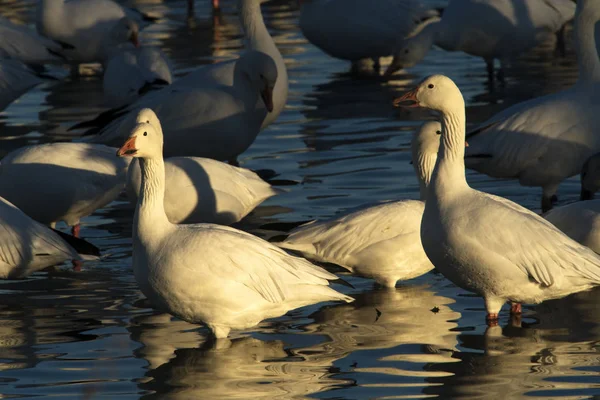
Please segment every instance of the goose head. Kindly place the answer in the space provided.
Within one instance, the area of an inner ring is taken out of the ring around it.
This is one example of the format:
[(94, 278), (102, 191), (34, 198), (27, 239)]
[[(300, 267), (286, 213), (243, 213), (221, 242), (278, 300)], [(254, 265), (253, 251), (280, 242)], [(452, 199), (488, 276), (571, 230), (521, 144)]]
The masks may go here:
[(448, 77), (441, 75), (432, 75), (421, 82), (417, 87), (394, 100), (394, 106), (399, 107), (421, 107), (442, 113), (459, 108), (464, 108), (464, 101), (461, 92), (454, 82)]
[(426, 200), (427, 188), (431, 180), (436, 163), (442, 129), (441, 123), (437, 121), (427, 121), (414, 132), (411, 144), (412, 162), (413, 166), (419, 182), (420, 194), (421, 200)]
[(594, 194), (600, 189), (600, 153), (597, 153), (586, 160), (582, 168), (581, 175), (581, 195), (580, 200), (590, 200), (594, 198)]
[(266, 54), (258, 51), (248, 51), (237, 61), (235, 74), (249, 83), (252, 90), (259, 94), (268, 112), (273, 111), (273, 92), (277, 79), (278, 74), (277, 67), (274, 60)]
[[(163, 136), (158, 119), (153, 111), (149, 109), (142, 109), (138, 114), (136, 120), (137, 123), (131, 132), (130, 136), (121, 147), (117, 150), (117, 156), (121, 157), (126, 156), (151, 159), (162, 158), (163, 148)], [(149, 121), (153, 120), (152, 115), (159, 125), (156, 127)]]
[(139, 27), (137, 23), (128, 17), (124, 17), (119, 20), (111, 27), (108, 35), (105, 41), (104, 46), (110, 49), (118, 46), (124, 43), (131, 42), (136, 47), (140, 47), (139, 38)]
[(395, 72), (402, 69), (414, 66), (423, 60), (433, 45), (435, 40), (435, 35), (437, 31), (437, 24), (441, 18), (433, 18), (422, 23), (412, 34), (401, 41), (399, 47), (393, 52), (393, 60), (386, 70), (383, 76), (390, 76)]

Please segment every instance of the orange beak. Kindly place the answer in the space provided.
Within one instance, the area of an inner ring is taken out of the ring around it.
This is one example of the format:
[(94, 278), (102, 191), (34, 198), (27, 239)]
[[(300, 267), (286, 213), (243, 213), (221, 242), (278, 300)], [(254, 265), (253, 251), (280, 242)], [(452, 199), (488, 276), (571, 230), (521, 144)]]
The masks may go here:
[(467, 141), (465, 141), (465, 147), (469, 147), (469, 145)]
[(130, 137), (118, 150), (116, 154), (118, 157), (129, 156), (134, 156), (137, 151), (136, 147), (135, 146), (136, 137), (134, 136), (135, 137)]
[[(420, 107), (419, 103), (416, 96), (419, 88), (417, 85), (417, 87), (401, 96), (402, 97), (396, 98), (393, 102), (394, 107), (400, 107), (411, 108)], [(403, 103), (409, 103), (407, 104), (401, 104)]]
[(140, 45), (139, 39), (138, 32), (133, 32), (131, 35), (130, 40), (134, 45), (137, 49), (138, 47), (139, 49)]
[(261, 93), (261, 97), (263, 101), (268, 112), (272, 112), (274, 107), (273, 104), (273, 92), (272, 88), (268, 87), (266, 87)]

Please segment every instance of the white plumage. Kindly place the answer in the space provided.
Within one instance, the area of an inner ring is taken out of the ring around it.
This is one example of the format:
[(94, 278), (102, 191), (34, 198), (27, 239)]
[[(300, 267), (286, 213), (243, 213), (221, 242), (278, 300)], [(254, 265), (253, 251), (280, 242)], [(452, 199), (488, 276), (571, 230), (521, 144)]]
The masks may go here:
[(0, 59), (0, 112), (7, 107), (7, 106), (32, 88), (45, 81), (43, 78), (36, 74), (26, 66), (19, 61), (8, 59)]

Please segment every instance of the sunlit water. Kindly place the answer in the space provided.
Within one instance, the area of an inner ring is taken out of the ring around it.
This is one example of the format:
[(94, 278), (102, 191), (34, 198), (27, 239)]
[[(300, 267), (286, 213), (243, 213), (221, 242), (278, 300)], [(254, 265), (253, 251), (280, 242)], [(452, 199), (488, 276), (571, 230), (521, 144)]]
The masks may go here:
[[(337, 287), (356, 298), (356, 303), (299, 309), (250, 331), (234, 333), (234, 339), (215, 345), (207, 341), (207, 329), (155, 313), (143, 302), (131, 272), (131, 208), (124, 198), (84, 220), (82, 234), (109, 255), (101, 262), (87, 264), (81, 273), (72, 273), (66, 265), (55, 275), (40, 273), (26, 280), (0, 283), (0, 392), (3, 397), (52, 396), (58, 398), (160, 398), (177, 399), (264, 398), (385, 399), (398, 398), (588, 398), (600, 395), (600, 290), (533, 307), (526, 307), (522, 322), (512, 320), (503, 312), (499, 328), (485, 329), (483, 301), (455, 287), (435, 272), (390, 290), (377, 289), (370, 280), (345, 277), (355, 288)], [(491, 94), (487, 88), (484, 62), (462, 54), (433, 50), (422, 64), (387, 81), (351, 78), (347, 63), (329, 58), (305, 41), (297, 26), (298, 10), (295, 0), (263, 5), (265, 18), (287, 62), (290, 78), (290, 94), (287, 107), (276, 124), (262, 132), (252, 147), (239, 159), (246, 168), (275, 171), (278, 179), (298, 182), (284, 194), (269, 200), (243, 223), (244, 229), (266, 236), (265, 224), (324, 218), (368, 203), (419, 196), (409, 157), (410, 134), (424, 114), (409, 114), (392, 108), (391, 99), (431, 73), (444, 73), (455, 80), (466, 96), (468, 123), (479, 122), (509, 104), (569, 86), (577, 79), (573, 50), (564, 60), (547, 51), (537, 51), (513, 64), (506, 86)], [(67, 128), (102, 111), (101, 81), (96, 77), (71, 80), (61, 68), (50, 69), (65, 80), (37, 87), (0, 115), (1, 152), (67, 135)], [(184, 1), (138, 0), (141, 9), (165, 18), (143, 32), (143, 41), (165, 49), (182, 75), (197, 65), (235, 57), (240, 51), (241, 39), (233, 2), (224, 0), (222, 17), (213, 19), (207, 1), (197, 1), (195, 21), (189, 26)], [(513, 181), (498, 181), (470, 172), (467, 179), (474, 187), (505, 196), (537, 211), (540, 190), (520, 187)], [(30, 23), (34, 12), (34, 0), (0, 0), (0, 14)], [(561, 203), (576, 199), (578, 191), (576, 178), (560, 186)]]

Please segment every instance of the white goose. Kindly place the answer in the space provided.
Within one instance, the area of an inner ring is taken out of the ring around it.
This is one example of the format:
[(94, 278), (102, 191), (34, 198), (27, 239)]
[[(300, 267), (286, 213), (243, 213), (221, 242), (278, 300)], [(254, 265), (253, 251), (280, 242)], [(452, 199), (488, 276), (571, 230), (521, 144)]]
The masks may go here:
[(44, 78), (51, 78), (40, 74), (37, 74), (18, 60), (4, 59), (0, 59), (0, 111), (4, 110), (7, 106), (32, 88), (44, 82)]
[(600, 153), (589, 158), (584, 164), (581, 175), (581, 201), (568, 204), (551, 210), (544, 214), (544, 218), (550, 222), (570, 237), (580, 243), (590, 248), (600, 255), (600, 200), (592, 200), (595, 194), (600, 188)]
[(374, 60), (375, 72), (379, 74), (379, 58), (391, 55), (403, 44), (403, 39), (415, 32), (426, 19), (440, 15), (437, 11), (426, 8), (419, 0), (407, 0), (403, 1), (391, 0), (303, 0), (301, 4), (301, 10), (299, 24), (304, 36), (313, 44), (331, 56), (342, 59), (351, 61), (355, 71), (360, 71), (364, 62), (370, 59)]
[(115, 149), (101, 145), (94, 145), (82, 143), (53, 143), (29, 146), (13, 151), (3, 158), (0, 164), (0, 195), (14, 204), (32, 218), (44, 224), (54, 227), (57, 222), (63, 221), (73, 228), (73, 234), (78, 237), (80, 219), (113, 201), (125, 187), (128, 161), (114, 158)]
[(543, 187), (542, 210), (547, 212), (552, 206), (553, 198), (560, 183), (565, 179), (579, 173), (585, 160), (590, 156), (600, 150), (600, 135), (596, 132), (600, 122), (598, 89), (600, 89), (600, 65), (594, 35), (595, 25), (600, 19), (600, 2), (593, 0), (582, 0), (577, 2), (577, 11), (575, 19), (575, 33), (577, 54), (579, 69), (579, 81), (572, 87), (558, 93), (541, 97), (512, 106), (489, 119), (466, 136), (470, 146), (467, 150), (465, 163), (467, 167), (494, 177), (503, 178), (517, 178), (522, 185)]
[[(173, 157), (165, 160), (166, 183), (164, 204), (166, 214), (170, 222), (177, 224), (182, 223), (213, 223), (223, 225), (230, 225), (239, 221), (265, 200), (281, 192), (264, 181), (255, 173), (247, 169), (231, 166), (225, 163), (210, 159), (195, 157)], [(127, 192), (131, 201), (136, 205), (141, 185), (141, 173), (138, 162), (134, 161), (130, 164), (127, 185)], [(150, 122), (156, 130), (160, 130), (160, 125)]]
[[(193, 86), (181, 81), (176, 82), (168, 87), (143, 97), (124, 110), (118, 110), (100, 115), (96, 120), (115, 119), (106, 127), (114, 130), (95, 138), (112, 143), (122, 142), (124, 133), (131, 128), (130, 120), (136, 117), (136, 113), (144, 107), (153, 108), (163, 123), (167, 140), (165, 146), (165, 156), (197, 156), (232, 161), (252, 144), (259, 132), (266, 115), (274, 109), (273, 98), (273, 89), (278, 79), (276, 64), (270, 56), (258, 51), (246, 51), (235, 63), (235, 83), (231, 85), (223, 84), (211, 79), (196, 82)], [(73, 127), (73, 129), (96, 123), (92, 121)]]
[[(395, 287), (397, 281), (415, 278), (434, 268), (424, 252), (420, 238), (420, 228), (424, 205), (424, 201), (402, 200), (377, 205), (327, 221), (306, 224), (293, 230), (285, 240), (276, 244), (281, 247), (299, 252), (307, 258), (339, 265), (358, 275), (372, 278), (384, 287)], [(425, 200), (426, 188), (429, 182), (436, 162), (441, 126), (438, 122), (431, 121), (426, 123), (415, 132), (412, 142), (413, 165), (419, 181), (421, 190), (421, 199)]]
[(99, 254), (98, 249), (81, 239), (69, 238), (68, 235), (56, 232), (33, 220), (8, 201), (0, 197), (0, 279), (18, 279), (45, 268), (56, 265), (68, 260), (98, 259)]
[(558, 45), (562, 47), (564, 25), (574, 17), (575, 5), (572, 0), (523, 0), (519, 1), (509, 0), (452, 0), (444, 10), (442, 18), (428, 20), (428, 25), (406, 40), (402, 46), (394, 53), (394, 58), (385, 75), (390, 75), (397, 70), (415, 65), (423, 59), (434, 43), (446, 51), (461, 51), (483, 58), (487, 64), (490, 82), (494, 82), (494, 59), (499, 59), (501, 64), (541, 43), (549, 36), (558, 32)]
[(142, 110), (130, 137), (118, 151), (117, 155), (139, 157), (142, 174), (142, 184), (133, 224), (133, 265), (135, 278), (141, 290), (154, 306), (191, 323), (205, 322), (217, 338), (226, 338), (231, 329), (244, 329), (254, 326), (264, 319), (280, 316), (292, 309), (324, 301), (352, 301), (353, 299), (330, 288), (328, 284), (335, 276), (303, 259), (291, 256), (275, 246), (250, 234), (231, 228), (212, 224), (176, 225), (169, 222), (164, 210), (165, 172), (162, 154), (163, 140), (161, 132), (145, 121), (151, 110)]
[(537, 303), (588, 289), (600, 283), (600, 257), (590, 249), (574, 241), (540, 216), (506, 199), (471, 189), (466, 181), (464, 161), (465, 119), (465, 104), (461, 93), (452, 80), (444, 76), (435, 75), (426, 79), (416, 88), (395, 101), (395, 105), (401, 105), (406, 101), (414, 102), (416, 106), (427, 108), (440, 113), (443, 128), (438, 158), (428, 191), (421, 228), (421, 238), (425, 252), (436, 268), (447, 278), (460, 287), (483, 296), (490, 324), (497, 324), (498, 314), (505, 301), (514, 302), (513, 311), (520, 312), (520, 303)]
[[(40, 0), (37, 11), (36, 25), (39, 33), (52, 39), (74, 46), (72, 50), (65, 50), (64, 54), (74, 61), (79, 63), (94, 62), (101, 62), (106, 58), (103, 47), (112, 28), (118, 21), (126, 17), (133, 20), (139, 25), (145, 22), (156, 20), (134, 9), (125, 8), (112, 0)], [(127, 38), (135, 44), (138, 40), (137, 35)]]

